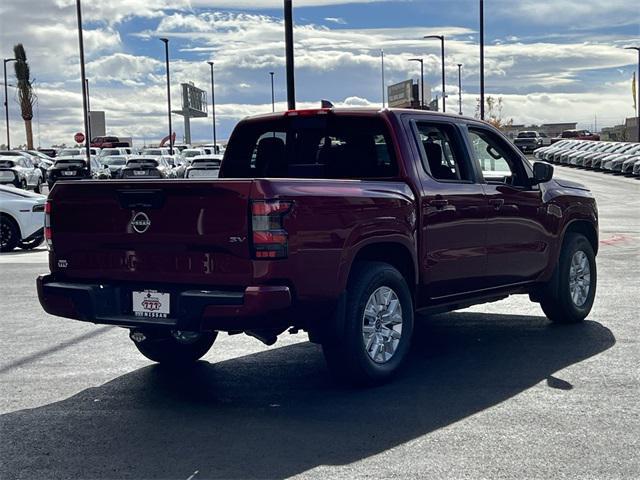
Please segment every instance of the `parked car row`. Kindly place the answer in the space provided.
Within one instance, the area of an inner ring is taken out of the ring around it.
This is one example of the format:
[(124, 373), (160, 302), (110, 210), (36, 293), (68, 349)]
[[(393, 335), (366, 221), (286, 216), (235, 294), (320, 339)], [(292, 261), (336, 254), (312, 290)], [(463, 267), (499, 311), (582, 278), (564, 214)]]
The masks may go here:
[(606, 171), (628, 175), (640, 176), (640, 143), (575, 140), (563, 140), (550, 146), (536, 149), (533, 153), (534, 157), (547, 162), (596, 170)]

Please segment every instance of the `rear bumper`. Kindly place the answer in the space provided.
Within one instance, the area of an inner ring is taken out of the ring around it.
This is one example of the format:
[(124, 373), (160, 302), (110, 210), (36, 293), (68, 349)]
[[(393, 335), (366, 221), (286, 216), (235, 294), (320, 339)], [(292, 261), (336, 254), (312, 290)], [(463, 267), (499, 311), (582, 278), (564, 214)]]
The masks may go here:
[(86, 283), (58, 281), (52, 275), (40, 275), (37, 280), (37, 288), (40, 303), (46, 312), (53, 315), (100, 324), (116, 325), (126, 327), (164, 327), (192, 331), (223, 330), (230, 331), (277, 326), (284, 311), (292, 306), (291, 290), (285, 286), (250, 286), (241, 291), (181, 289), (170, 286), (153, 286), (160, 291), (171, 294), (171, 313), (165, 318), (152, 318), (135, 316), (132, 311), (132, 291), (150, 288), (133, 285)]

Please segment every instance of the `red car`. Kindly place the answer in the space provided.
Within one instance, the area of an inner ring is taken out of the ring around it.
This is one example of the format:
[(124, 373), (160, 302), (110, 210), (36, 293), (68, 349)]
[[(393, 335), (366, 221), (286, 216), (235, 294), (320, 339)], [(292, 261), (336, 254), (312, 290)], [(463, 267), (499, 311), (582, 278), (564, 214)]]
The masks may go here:
[(112, 136), (107, 136), (105, 137), (96, 137), (92, 139), (90, 143), (90, 147), (103, 149), (106, 148), (131, 147), (131, 145), (127, 142), (122, 142), (118, 137)]
[(219, 332), (246, 333), (271, 345), (282, 332), (304, 330), (312, 341), (321, 344), (329, 366), (337, 376), (359, 384), (375, 384), (389, 379), (405, 361), (412, 338), (415, 313), (444, 312), (524, 293), (540, 304), (551, 321), (561, 323), (579, 322), (587, 316), (595, 299), (598, 220), (595, 198), (583, 185), (552, 178), (553, 166), (543, 163), (532, 164), (495, 128), (474, 119), (428, 111), (321, 109), (262, 115), (240, 121), (231, 137), (217, 179), (91, 181), (57, 184), (48, 198), (45, 235), (49, 246), (50, 273), (37, 278), (40, 302), (48, 313), (77, 320), (125, 327), (141, 353), (154, 361), (185, 366), (207, 353)]
[(563, 131), (559, 137), (555, 137), (551, 139), (551, 143), (554, 143), (564, 139), (581, 140), (592, 140), (596, 141), (600, 140), (600, 135), (592, 133), (588, 130), (582, 130), (567, 130)]

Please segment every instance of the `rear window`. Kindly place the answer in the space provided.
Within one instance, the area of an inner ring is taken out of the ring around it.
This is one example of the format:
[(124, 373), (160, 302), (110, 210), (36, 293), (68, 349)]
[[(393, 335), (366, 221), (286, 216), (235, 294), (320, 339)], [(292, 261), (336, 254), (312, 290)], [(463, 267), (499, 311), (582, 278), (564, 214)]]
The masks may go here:
[(290, 116), (272, 120), (250, 121), (237, 127), (228, 144), (220, 176), (230, 178), (324, 178), (347, 179), (370, 178), (391, 178), (397, 176), (398, 170), (388, 129), (382, 119), (376, 117), (328, 115)]
[(11, 168), (15, 167), (15, 161), (13, 160), (0, 160), (0, 168)]
[(536, 133), (534, 132), (520, 132), (517, 137), (518, 138), (536, 138)]

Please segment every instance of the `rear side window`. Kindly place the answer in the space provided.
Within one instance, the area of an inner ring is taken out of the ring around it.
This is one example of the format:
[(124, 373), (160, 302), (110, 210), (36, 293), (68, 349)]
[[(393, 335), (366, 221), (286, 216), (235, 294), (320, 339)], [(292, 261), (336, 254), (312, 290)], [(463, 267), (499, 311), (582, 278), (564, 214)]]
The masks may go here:
[(267, 121), (248, 122), (238, 127), (229, 141), (220, 177), (249, 178), (333, 178), (337, 179), (390, 178), (397, 176), (398, 170), (388, 130), (382, 119), (373, 117), (329, 115), (293, 116)]

